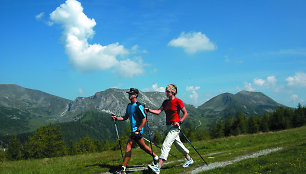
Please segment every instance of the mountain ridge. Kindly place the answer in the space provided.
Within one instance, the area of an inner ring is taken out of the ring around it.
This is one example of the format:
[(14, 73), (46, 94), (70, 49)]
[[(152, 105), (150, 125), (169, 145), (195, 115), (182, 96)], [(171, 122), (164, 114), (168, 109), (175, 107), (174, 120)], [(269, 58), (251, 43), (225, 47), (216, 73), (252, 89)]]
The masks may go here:
[[(0, 126), (1, 130), (0, 135), (9, 134), (13, 134), (13, 127), (8, 124), (16, 124), (16, 133), (22, 133), (31, 131), (42, 125), (46, 124), (49, 122), (59, 123), (74, 122), (82, 119), (87, 112), (95, 111), (109, 114), (123, 115), (125, 113), (126, 105), (130, 102), (126, 93), (127, 89), (110, 88), (103, 91), (97, 92), (93, 95), (88, 97), (78, 97), (74, 100), (69, 100), (37, 90), (33, 90), (16, 85), (6, 85), (0, 84), (0, 117), (1, 121)], [(239, 111), (247, 115), (257, 114), (261, 114), (272, 111), (278, 107), (283, 105), (279, 104), (267, 96), (260, 92), (255, 92), (241, 91), (235, 94), (225, 93), (216, 96), (198, 107), (185, 103), (189, 115), (186, 121), (190, 123), (200, 122), (200, 125), (207, 126), (217, 120), (231, 116), (235, 116)], [(140, 92), (138, 100), (149, 108), (158, 109), (167, 96), (162, 92)], [(164, 127), (165, 121), (165, 115), (163, 111), (159, 116), (148, 115), (148, 119), (150, 123), (150, 128), (155, 131)], [(107, 119), (104, 115), (102, 119)]]

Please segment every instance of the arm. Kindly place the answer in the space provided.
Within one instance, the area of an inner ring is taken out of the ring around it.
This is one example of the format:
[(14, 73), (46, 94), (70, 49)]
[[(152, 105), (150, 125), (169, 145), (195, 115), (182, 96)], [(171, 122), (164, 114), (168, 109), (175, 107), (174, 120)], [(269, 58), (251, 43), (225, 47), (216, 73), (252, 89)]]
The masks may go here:
[(121, 117), (118, 117), (114, 115), (112, 115), (112, 119), (114, 120), (123, 121), (128, 119), (129, 118), (125, 116)]
[(183, 115), (181, 119), (179, 120), (182, 122), (187, 118), (188, 114), (186, 108), (185, 107), (181, 109), (183, 113)]
[(137, 130), (139, 132), (135, 132), (136, 134), (140, 134), (139, 133), (143, 127), (145, 125), (146, 121), (147, 118), (145, 116), (142, 120), (141, 124), (140, 125)]
[(158, 110), (154, 110), (147, 108), (145, 108), (147, 112), (148, 112), (158, 115), (163, 111), (163, 107), (161, 106)]
[[(180, 122), (182, 122), (186, 119), (188, 115), (187, 111), (185, 107), (184, 107), (181, 109), (183, 113), (182, 119), (181, 117)], [(180, 126), (180, 123), (176, 122), (174, 122), (174, 125), (178, 127)]]

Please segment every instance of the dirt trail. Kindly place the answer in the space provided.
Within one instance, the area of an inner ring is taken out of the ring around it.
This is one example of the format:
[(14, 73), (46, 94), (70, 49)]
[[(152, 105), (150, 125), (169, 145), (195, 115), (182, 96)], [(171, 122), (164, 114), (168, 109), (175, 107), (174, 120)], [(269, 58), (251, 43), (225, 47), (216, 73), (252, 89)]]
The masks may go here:
[(280, 151), (278, 150), (284, 149), (281, 147), (276, 147), (278, 148), (274, 148), (262, 150), (257, 152), (250, 155), (245, 155), (238, 157), (234, 158), (236, 159), (226, 161), (210, 163), (211, 164), (205, 165), (194, 169), (189, 173), (194, 174), (199, 173), (205, 171), (213, 169), (220, 167), (224, 167), (231, 164), (244, 160), (251, 158), (257, 158), (257, 157), (269, 154), (273, 152)]

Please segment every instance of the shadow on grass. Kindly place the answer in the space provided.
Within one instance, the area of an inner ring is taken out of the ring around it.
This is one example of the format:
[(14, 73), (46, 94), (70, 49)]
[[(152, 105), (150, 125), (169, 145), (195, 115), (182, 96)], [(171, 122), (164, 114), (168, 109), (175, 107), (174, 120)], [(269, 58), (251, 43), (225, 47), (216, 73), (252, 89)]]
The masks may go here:
[[(121, 165), (116, 165), (100, 164), (95, 164), (91, 165), (84, 166), (86, 167), (92, 167), (97, 166), (101, 168), (106, 168), (110, 169), (107, 171), (111, 173), (116, 173), (117, 170), (118, 172), (121, 168)], [(145, 167), (141, 165), (135, 165), (133, 166), (128, 166), (127, 169), (126, 173), (132, 173), (136, 171), (128, 171), (129, 169), (138, 168)], [(138, 171), (142, 171), (143, 174), (152, 174), (152, 171), (151, 171), (147, 169), (143, 169), (145, 170), (140, 170)]]

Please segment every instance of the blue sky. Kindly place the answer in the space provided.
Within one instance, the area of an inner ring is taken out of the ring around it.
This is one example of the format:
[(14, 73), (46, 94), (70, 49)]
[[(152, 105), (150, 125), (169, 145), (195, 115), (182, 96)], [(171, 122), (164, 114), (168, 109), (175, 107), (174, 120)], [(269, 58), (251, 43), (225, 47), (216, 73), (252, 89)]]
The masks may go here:
[(103, 90), (114, 87), (124, 89), (135, 87), (144, 91), (164, 91), (164, 87), (171, 82), (178, 86), (178, 95), (184, 102), (198, 106), (215, 96), (225, 92), (236, 93), (242, 90), (262, 92), (278, 102), (295, 108), (299, 102), (305, 106), (306, 94), (306, 1), (300, 0), (259, 0), (255, 1), (235, 0), (212, 1), (204, 0), (175, 1), (167, 0), (134, 0), (130, 1), (120, 0), (70, 0), (66, 1), (54, 0), (0, 0), (0, 84), (16, 84), (27, 88), (36, 89), (72, 100), (80, 96), (86, 97)]

